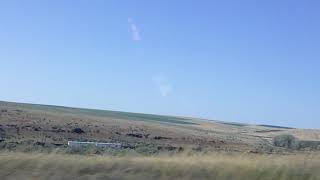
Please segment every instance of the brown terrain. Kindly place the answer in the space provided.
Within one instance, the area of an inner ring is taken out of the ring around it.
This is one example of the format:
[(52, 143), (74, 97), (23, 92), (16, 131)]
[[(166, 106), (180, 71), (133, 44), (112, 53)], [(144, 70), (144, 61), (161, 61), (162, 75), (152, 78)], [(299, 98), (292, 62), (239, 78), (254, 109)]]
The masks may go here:
[(2, 148), (9, 148), (13, 149), (20, 146), (30, 145), (35, 146), (43, 146), (51, 148), (58, 147), (66, 147), (68, 141), (116, 142), (123, 144), (123, 148), (136, 149), (134, 148), (145, 147), (157, 150), (178, 151), (182, 151), (186, 149), (192, 149), (198, 151), (217, 151), (238, 152), (271, 153), (283, 148), (274, 147), (272, 141), (275, 136), (283, 134), (290, 134), (294, 136), (299, 140), (317, 142), (320, 140), (320, 131), (263, 125), (252, 125), (236, 123), (231, 123), (192, 118), (155, 115), (134, 113), (111, 111), (74, 108), (55, 106), (28, 104), (5, 102), (0, 101), (0, 132)]

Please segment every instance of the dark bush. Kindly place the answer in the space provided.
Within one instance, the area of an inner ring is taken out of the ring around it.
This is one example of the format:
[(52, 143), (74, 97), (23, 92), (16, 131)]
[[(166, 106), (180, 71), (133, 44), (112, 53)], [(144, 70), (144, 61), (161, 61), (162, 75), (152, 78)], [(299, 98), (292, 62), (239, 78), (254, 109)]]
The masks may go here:
[(304, 149), (309, 148), (311, 150), (320, 150), (320, 141), (299, 141), (299, 143), (297, 143), (297, 149)]
[(274, 146), (286, 148), (291, 149), (296, 149), (298, 142), (296, 138), (292, 135), (288, 134), (282, 134), (284, 135), (279, 135), (274, 137), (273, 140), (273, 142)]
[(85, 133), (81, 128), (75, 128), (71, 131), (74, 133), (80, 134)]
[(273, 138), (273, 142), (274, 146), (281, 147), (294, 150), (320, 150), (320, 141), (313, 141), (299, 140), (292, 135), (286, 134), (282, 135), (280, 135)]
[(5, 138), (6, 137), (6, 133), (4, 129), (0, 128), (0, 139)]
[(127, 136), (139, 138), (143, 138), (143, 135), (138, 133), (129, 133), (125, 135)]

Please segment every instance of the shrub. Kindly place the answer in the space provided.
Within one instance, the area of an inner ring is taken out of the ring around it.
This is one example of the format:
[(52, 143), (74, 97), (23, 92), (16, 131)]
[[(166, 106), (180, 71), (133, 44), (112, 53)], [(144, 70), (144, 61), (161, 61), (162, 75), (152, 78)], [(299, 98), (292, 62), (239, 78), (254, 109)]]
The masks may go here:
[(74, 133), (80, 134), (85, 133), (81, 128), (75, 128), (71, 131)]
[(279, 147), (281, 147), (294, 150), (320, 150), (320, 141), (313, 141), (299, 140), (292, 135), (286, 134), (282, 134), (284, 135), (279, 135), (274, 137), (273, 140), (273, 145)]
[(276, 136), (273, 138), (273, 142), (274, 146), (286, 148), (291, 149), (296, 149), (298, 142), (298, 141), (293, 135), (287, 134), (284, 134)]
[(320, 150), (320, 141), (299, 141), (297, 148), (298, 149), (304, 149), (308, 148), (310, 150)]

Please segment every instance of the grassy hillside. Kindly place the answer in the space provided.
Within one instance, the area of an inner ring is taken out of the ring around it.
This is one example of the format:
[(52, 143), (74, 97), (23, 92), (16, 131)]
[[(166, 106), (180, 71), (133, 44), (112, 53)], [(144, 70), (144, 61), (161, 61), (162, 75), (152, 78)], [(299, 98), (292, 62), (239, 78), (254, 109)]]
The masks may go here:
[[(299, 179), (315, 180), (319, 179), (320, 158), (318, 150), (320, 137), (320, 130), (308, 130), (266, 125), (253, 125), (247, 124), (170, 116), (100, 110), (5, 102), (0, 102), (0, 175), (1, 179), (111, 179), (220, 179), (224, 180), (234, 179), (241, 180), (252, 179), (271, 180), (275, 179), (292, 180)], [(75, 148), (66, 146), (69, 140), (76, 141), (115, 142), (123, 144), (122, 148), (109, 148), (85, 147)]]
[(277, 126), (255, 125), (217, 121), (212, 121), (200, 119), (158, 115), (125, 112), (75, 108), (56, 106), (3, 102), (0, 101), (0, 148), (5, 149), (25, 149), (30, 146), (38, 148), (38, 146), (51, 149), (59, 147), (66, 147), (67, 142), (71, 140), (78, 141), (116, 142), (124, 144), (127, 148), (134, 149), (147, 149), (148, 152), (171, 151), (180, 151), (188, 149), (192, 149), (198, 151), (214, 151), (272, 153), (277, 152), (284, 149), (273, 146), (272, 141), (274, 137), (283, 134), (290, 134), (303, 141), (305, 146), (310, 141), (315, 142), (320, 140), (320, 130), (311, 130), (295, 129)]

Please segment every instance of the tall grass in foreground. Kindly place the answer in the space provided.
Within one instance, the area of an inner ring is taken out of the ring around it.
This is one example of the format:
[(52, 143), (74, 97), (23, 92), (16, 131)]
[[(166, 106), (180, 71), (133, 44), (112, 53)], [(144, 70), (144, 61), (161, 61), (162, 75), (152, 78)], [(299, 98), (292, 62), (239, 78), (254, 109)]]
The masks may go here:
[(148, 157), (144, 156), (126, 156), (122, 157), (106, 156), (63, 155), (59, 154), (37, 154), (15, 153), (0, 153), (0, 179), (22, 179), (26, 180), (31, 179), (64, 179), (68, 180), (73, 179), (166, 179), (195, 179), (199, 180), (203, 179), (242, 180), (251, 180), (258, 179), (269, 180), (281, 179), (294, 180), (309, 179), (311, 180), (320, 179), (320, 155), (288, 155), (284, 156), (276, 155), (234, 155), (221, 154), (195, 155), (191, 156), (178, 154), (174, 156), (162, 155)]

